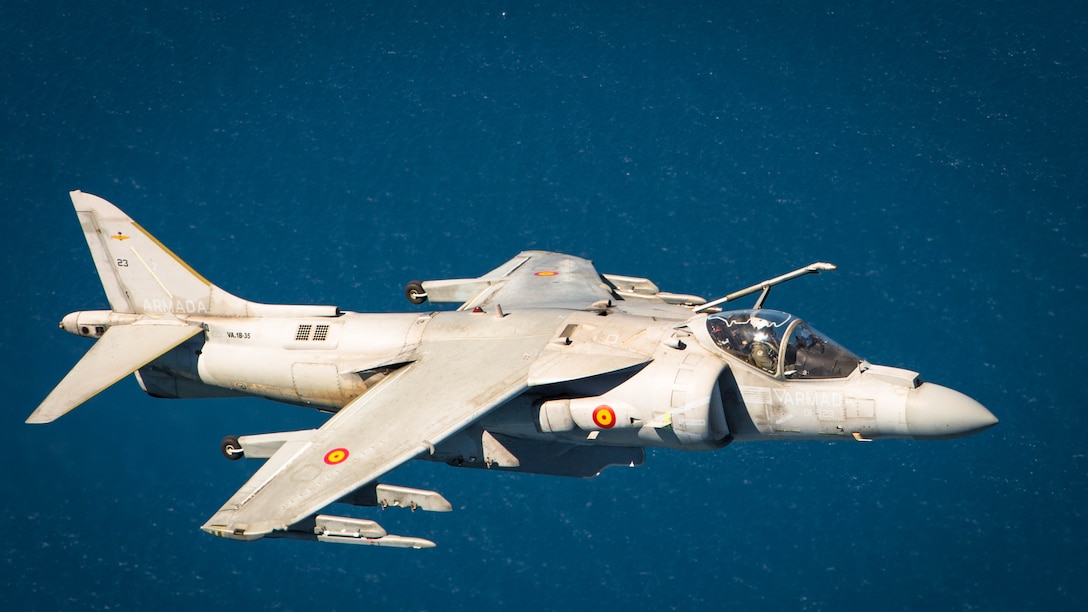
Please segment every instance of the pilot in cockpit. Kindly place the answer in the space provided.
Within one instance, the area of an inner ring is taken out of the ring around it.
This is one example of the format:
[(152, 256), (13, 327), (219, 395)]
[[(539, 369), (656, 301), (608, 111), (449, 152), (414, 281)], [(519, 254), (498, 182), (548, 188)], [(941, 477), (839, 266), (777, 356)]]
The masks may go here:
[(769, 374), (773, 375), (777, 372), (779, 338), (777, 328), (784, 323), (771, 320), (750, 312), (742, 312), (729, 315), (715, 315), (708, 318), (707, 325), (712, 337), (721, 348)]

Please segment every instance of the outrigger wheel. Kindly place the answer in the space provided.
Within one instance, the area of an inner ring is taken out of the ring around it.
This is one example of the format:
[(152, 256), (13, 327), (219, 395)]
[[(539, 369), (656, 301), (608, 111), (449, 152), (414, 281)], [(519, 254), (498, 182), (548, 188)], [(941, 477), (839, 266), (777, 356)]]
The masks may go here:
[(226, 436), (221, 443), (221, 452), (227, 459), (234, 460), (238, 460), (244, 456), (244, 451), (237, 436)]
[(404, 292), (408, 301), (414, 304), (423, 304), (427, 299), (427, 295), (422, 286), (421, 281), (411, 281), (406, 286)]

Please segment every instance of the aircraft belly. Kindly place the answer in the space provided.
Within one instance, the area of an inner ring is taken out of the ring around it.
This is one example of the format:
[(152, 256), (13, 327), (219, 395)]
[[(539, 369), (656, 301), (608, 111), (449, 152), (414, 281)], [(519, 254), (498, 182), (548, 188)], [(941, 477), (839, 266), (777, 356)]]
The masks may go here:
[(282, 352), (247, 348), (214, 343), (207, 343), (198, 361), (198, 371), (203, 382), (213, 385), (253, 395), (291, 401), (297, 400), (291, 373), (291, 366), (294, 360), (292, 356)]
[(335, 365), (328, 363), (316, 363), (296, 362), (291, 365), (292, 380), (299, 400), (304, 403), (328, 406), (340, 406), (346, 403), (340, 376)]

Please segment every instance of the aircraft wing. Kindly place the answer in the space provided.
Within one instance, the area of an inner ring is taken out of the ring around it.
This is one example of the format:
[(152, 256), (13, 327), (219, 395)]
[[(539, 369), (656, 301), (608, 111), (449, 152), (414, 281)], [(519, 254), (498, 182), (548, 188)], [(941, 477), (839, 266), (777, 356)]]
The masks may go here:
[(286, 441), (253, 476), (201, 529), (215, 535), (236, 539), (251, 540), (284, 531), (421, 453), (432, 452), (435, 444), (471, 424), (486, 413), (526, 389), (530, 359), (547, 342), (548, 336), (538, 332), (515, 337), (435, 340), (425, 342), (416, 361), (395, 372), (379, 386), (345, 406), (321, 428)]
[(500, 305), (505, 309), (530, 308), (558, 308), (583, 309), (613, 298), (611, 289), (589, 260), (566, 254), (543, 251), (524, 251), (501, 266), (479, 278), (424, 281), (422, 287), (430, 301), (438, 303), (463, 303), (459, 310), (487, 309)]

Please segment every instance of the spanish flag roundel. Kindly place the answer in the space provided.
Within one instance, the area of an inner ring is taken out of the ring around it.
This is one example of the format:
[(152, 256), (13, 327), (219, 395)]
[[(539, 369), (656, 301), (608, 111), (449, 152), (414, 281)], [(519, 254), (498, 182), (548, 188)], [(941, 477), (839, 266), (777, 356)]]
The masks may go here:
[(616, 416), (614, 410), (609, 406), (603, 405), (596, 408), (592, 415), (593, 422), (599, 427), (606, 429), (612, 428), (616, 423)]
[(349, 451), (345, 448), (338, 448), (330, 451), (325, 455), (324, 460), (325, 463), (331, 465), (336, 465), (346, 460), (349, 455)]

